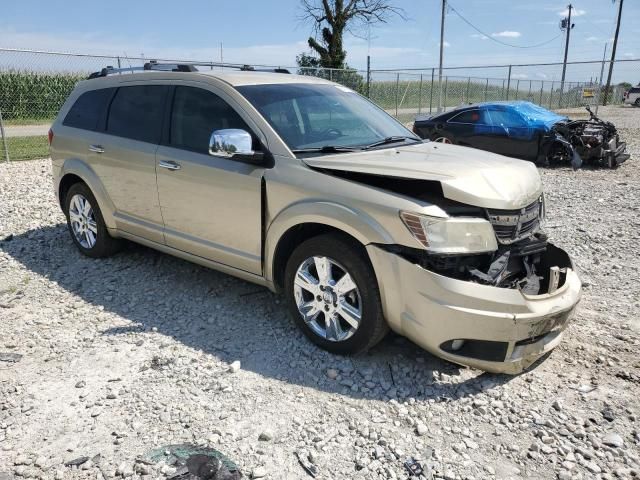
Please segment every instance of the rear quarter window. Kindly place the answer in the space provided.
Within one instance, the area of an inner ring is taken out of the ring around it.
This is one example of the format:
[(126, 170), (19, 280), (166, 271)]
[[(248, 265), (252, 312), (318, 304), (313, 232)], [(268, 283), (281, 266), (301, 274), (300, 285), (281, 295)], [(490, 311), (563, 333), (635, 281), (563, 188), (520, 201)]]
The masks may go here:
[(98, 130), (100, 120), (103, 116), (110, 100), (116, 88), (106, 88), (86, 92), (80, 95), (64, 118), (63, 125), (87, 130)]
[(636, 88), (631, 88), (629, 92), (629, 93), (633, 94), (637, 94), (640, 93), (640, 87), (634, 87)]

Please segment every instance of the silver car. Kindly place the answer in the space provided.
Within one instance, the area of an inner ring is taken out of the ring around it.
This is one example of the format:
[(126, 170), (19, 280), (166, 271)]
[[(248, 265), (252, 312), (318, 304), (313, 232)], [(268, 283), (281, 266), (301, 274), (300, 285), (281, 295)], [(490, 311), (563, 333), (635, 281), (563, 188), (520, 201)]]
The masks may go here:
[(124, 238), (282, 292), (294, 320), (311, 341), (331, 352), (346, 354), (370, 350), (391, 328), (441, 358), (488, 371), (518, 373), (558, 345), (581, 293), (581, 283), (566, 252), (550, 243), (541, 228), (545, 206), (540, 177), (533, 164), (473, 149), (423, 141), (374, 104), (348, 88), (319, 78), (267, 72), (199, 72), (190, 65), (166, 69), (150, 64), (143, 73), (124, 73), (106, 69), (79, 83), (62, 108), (50, 132), (55, 192), (68, 221), (71, 238), (83, 255), (103, 257), (118, 251)]

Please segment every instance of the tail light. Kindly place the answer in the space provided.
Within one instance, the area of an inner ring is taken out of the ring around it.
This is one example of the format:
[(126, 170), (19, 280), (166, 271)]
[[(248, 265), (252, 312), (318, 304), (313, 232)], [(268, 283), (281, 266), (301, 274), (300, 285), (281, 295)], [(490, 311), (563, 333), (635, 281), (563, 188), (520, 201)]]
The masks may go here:
[(48, 132), (48, 140), (50, 147), (51, 145), (54, 137), (54, 133), (52, 129), (50, 128)]

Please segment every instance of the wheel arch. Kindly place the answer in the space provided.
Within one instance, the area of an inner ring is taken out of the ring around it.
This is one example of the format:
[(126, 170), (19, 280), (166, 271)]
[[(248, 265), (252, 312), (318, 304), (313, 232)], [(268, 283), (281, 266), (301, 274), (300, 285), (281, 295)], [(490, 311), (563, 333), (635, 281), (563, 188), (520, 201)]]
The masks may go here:
[(362, 247), (365, 255), (368, 260), (368, 255), (365, 248), (369, 243), (393, 243), (391, 236), (371, 216), (342, 205), (329, 202), (299, 203), (295, 204), (279, 214), (271, 223), (266, 235), (265, 247), (264, 276), (275, 291), (281, 291), (284, 281), (284, 270), (288, 259), (295, 248), (304, 241), (315, 236), (328, 233), (343, 235)]
[(104, 220), (106, 226), (110, 229), (115, 229), (115, 220), (113, 216), (114, 207), (103, 186), (96, 173), (83, 161), (76, 159), (71, 159), (64, 162), (60, 172), (58, 184), (56, 190), (60, 206), (64, 211), (64, 203), (66, 194), (73, 184), (80, 182), (85, 183), (91, 191), (96, 199)]

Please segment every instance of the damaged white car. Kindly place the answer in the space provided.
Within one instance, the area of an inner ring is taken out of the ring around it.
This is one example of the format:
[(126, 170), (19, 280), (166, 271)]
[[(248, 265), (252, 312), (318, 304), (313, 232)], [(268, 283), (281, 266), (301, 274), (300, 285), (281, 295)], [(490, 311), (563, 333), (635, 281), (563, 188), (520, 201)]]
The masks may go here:
[(199, 72), (191, 65), (162, 66), (150, 64), (147, 72), (122, 75), (108, 68), (79, 83), (62, 109), (49, 134), (56, 193), (68, 221), (71, 238), (82, 253), (97, 258), (116, 252), (123, 237), (284, 293), (293, 319), (314, 343), (334, 353), (356, 353), (373, 347), (390, 328), (436, 355), (454, 362), (494, 372), (518, 373), (558, 345), (581, 294), (581, 283), (566, 252), (550, 243), (542, 229), (545, 207), (541, 181), (535, 165), (470, 148), (423, 141), (378, 107), (345, 87), (313, 77), (261, 72)]

